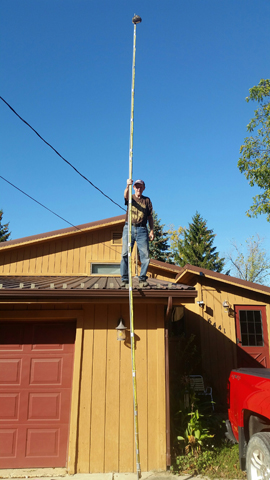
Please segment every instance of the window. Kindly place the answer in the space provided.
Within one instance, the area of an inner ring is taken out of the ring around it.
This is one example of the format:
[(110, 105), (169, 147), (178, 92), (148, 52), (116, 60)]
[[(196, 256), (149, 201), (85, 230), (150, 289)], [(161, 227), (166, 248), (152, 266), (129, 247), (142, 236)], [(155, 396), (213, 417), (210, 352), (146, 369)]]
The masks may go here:
[(120, 275), (120, 264), (118, 263), (92, 263), (91, 266), (91, 274), (96, 275)]
[(242, 346), (264, 346), (263, 333), (261, 311), (259, 310), (240, 310), (239, 313), (240, 326)]

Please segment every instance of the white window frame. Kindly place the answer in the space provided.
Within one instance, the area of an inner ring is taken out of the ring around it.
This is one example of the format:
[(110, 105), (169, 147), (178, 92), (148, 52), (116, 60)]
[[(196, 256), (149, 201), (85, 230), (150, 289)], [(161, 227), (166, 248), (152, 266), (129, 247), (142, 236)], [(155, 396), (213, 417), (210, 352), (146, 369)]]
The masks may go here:
[[(120, 262), (90, 262), (90, 274), (94, 276), (120, 276)], [(107, 272), (101, 273), (97, 272), (93, 273), (93, 266), (104, 266), (111, 267), (109, 266), (119, 267), (119, 273), (115, 273)]]

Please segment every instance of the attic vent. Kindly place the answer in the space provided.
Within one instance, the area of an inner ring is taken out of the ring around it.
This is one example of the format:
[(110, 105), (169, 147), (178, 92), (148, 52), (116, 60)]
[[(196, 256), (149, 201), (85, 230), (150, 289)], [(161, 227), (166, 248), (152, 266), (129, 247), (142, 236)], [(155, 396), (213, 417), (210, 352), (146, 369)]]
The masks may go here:
[(122, 232), (112, 232), (112, 244), (117, 245), (121, 245), (122, 243)]

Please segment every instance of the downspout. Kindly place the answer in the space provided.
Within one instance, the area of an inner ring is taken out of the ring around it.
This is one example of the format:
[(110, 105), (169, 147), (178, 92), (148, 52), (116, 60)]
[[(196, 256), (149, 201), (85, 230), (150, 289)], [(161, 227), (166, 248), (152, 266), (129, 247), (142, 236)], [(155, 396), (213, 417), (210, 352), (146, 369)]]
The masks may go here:
[(167, 467), (171, 467), (171, 456), (170, 435), (170, 392), (169, 369), (169, 338), (168, 325), (171, 317), (172, 311), (172, 298), (170, 295), (168, 298), (167, 308), (165, 318), (165, 387), (166, 409), (166, 463)]

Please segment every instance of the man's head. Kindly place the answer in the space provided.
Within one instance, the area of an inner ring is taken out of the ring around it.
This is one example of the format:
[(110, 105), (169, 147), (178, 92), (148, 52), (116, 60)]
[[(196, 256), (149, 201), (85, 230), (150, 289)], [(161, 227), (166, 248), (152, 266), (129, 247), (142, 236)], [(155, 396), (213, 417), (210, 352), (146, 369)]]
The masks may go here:
[(135, 196), (139, 198), (141, 197), (143, 192), (145, 188), (145, 184), (143, 180), (136, 180), (134, 183)]

